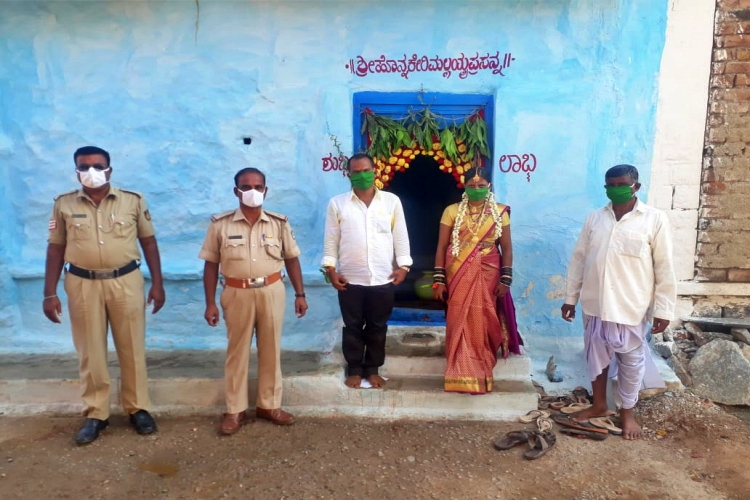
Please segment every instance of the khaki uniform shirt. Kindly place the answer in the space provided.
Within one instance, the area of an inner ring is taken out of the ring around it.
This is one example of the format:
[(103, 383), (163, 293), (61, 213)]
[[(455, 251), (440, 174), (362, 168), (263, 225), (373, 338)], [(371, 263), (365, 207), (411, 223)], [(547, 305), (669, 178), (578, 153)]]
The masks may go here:
[(215, 263), (219, 263), (221, 274), (227, 277), (242, 279), (263, 277), (281, 271), (284, 265), (284, 260), (299, 256), (301, 252), (297, 244), (291, 227), (286, 216), (262, 210), (259, 219), (251, 226), (245, 218), (240, 208), (233, 211), (227, 211), (213, 217), (198, 258)]
[(144, 198), (138, 193), (110, 186), (110, 191), (97, 207), (82, 189), (63, 194), (56, 197), (49, 225), (48, 243), (66, 246), (64, 258), (69, 263), (88, 270), (108, 270), (120, 268), (133, 261), (142, 258), (135, 239), (149, 237), (155, 235), (149, 212)]

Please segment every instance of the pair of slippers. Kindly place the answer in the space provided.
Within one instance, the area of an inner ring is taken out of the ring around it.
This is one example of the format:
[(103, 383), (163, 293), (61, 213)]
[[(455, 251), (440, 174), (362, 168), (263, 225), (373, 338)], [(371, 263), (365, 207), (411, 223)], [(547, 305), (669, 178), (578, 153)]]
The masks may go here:
[[(610, 417), (594, 417), (584, 421), (578, 421), (574, 419), (569, 415), (555, 415), (552, 421), (563, 427), (577, 431), (575, 437), (587, 437), (592, 438), (591, 433), (598, 434), (605, 436), (597, 440), (605, 439), (608, 434), (622, 435), (622, 429), (616, 425)], [(571, 431), (566, 431), (565, 434), (571, 434)]]
[(556, 444), (556, 436), (552, 430), (547, 430), (529, 431), (525, 430), (508, 432), (501, 438), (495, 441), (493, 445), (497, 450), (502, 451), (508, 450), (516, 446), (526, 443), (530, 447), (523, 453), (524, 459), (533, 460), (539, 458), (548, 452)]
[(531, 410), (526, 414), (518, 418), (521, 423), (536, 423), (538, 431), (544, 431), (551, 430), (553, 426), (550, 417), (550, 413), (545, 410)]

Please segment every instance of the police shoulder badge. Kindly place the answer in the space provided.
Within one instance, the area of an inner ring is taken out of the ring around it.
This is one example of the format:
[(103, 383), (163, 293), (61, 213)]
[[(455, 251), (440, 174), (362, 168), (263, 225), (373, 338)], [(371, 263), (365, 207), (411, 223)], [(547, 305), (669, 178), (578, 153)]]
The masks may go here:
[(145, 219), (149, 221), (151, 220), (151, 216), (149, 211), (148, 209), (144, 211), (144, 215)]

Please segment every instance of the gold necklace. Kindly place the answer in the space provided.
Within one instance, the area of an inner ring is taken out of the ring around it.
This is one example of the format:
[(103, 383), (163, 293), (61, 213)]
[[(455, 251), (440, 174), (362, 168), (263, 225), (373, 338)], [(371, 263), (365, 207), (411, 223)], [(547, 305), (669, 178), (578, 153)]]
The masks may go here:
[(471, 213), (471, 208), (470, 210), (470, 214), (468, 218), (466, 218), (466, 225), (469, 232), (472, 236), (472, 242), (475, 243), (479, 242), (479, 237), (478, 232), (484, 223), (487, 215), (486, 212), (486, 199), (481, 207), (481, 211), (475, 215)]

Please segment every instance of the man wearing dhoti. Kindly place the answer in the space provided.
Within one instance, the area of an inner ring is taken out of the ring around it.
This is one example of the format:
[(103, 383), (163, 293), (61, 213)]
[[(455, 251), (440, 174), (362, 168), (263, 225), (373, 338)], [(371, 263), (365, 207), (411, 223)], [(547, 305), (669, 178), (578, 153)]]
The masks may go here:
[(568, 267), (566, 299), (561, 309), (563, 320), (572, 321), (575, 316), (575, 307), (579, 300), (583, 309), (584, 341), (588, 375), (592, 381), (594, 405), (572, 416), (577, 420), (606, 416), (608, 412), (606, 397), (607, 378), (617, 377), (621, 407), (620, 413), (624, 439), (639, 439), (643, 433), (632, 412), (642, 388), (665, 387), (653, 361), (646, 338), (650, 321), (652, 334), (664, 332), (673, 316), (676, 299), (676, 284), (673, 265), (671, 230), (668, 219), (663, 212), (647, 205), (635, 197), (640, 187), (637, 168), (630, 165), (616, 165), (605, 173), (605, 190), (612, 203), (588, 215), (575, 247)]

